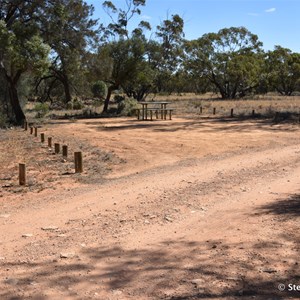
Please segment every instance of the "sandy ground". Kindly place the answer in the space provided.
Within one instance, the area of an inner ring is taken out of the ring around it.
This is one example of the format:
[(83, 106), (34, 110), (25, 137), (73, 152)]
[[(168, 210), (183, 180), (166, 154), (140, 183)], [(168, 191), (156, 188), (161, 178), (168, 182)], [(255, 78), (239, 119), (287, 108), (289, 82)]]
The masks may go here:
[[(171, 121), (144, 122), (125, 118), (115, 119), (95, 119), (72, 121), (53, 121), (38, 129), (56, 141), (69, 146), (70, 156), (65, 160), (28, 133), (20, 129), (1, 131), (0, 144), (3, 168), (0, 179), (0, 299), (238, 299), (281, 299), (300, 298), (300, 242), (299, 224), (300, 210), (300, 125), (285, 124), (273, 125), (267, 121), (247, 120), (187, 119), (178, 117)], [(74, 174), (72, 151), (83, 150), (84, 160), (84, 174)], [(25, 187), (18, 186), (16, 163), (26, 160), (28, 183)]]

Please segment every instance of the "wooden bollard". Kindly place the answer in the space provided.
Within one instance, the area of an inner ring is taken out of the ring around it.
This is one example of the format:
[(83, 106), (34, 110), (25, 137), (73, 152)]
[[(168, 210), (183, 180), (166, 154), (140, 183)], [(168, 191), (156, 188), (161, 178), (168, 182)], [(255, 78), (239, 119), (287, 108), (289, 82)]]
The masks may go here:
[(52, 137), (48, 137), (48, 147), (51, 148), (52, 148)]
[(22, 163), (20, 163), (19, 166), (19, 184), (22, 185), (26, 185), (26, 165)]
[(200, 110), (200, 114), (202, 114), (203, 109), (201, 105)]
[(30, 127), (30, 134), (33, 134), (33, 127)]
[(41, 133), (41, 142), (44, 143), (45, 139), (45, 134), (43, 133)]
[(213, 108), (213, 115), (217, 114), (216, 113), (216, 108)]
[(68, 155), (68, 146), (67, 145), (63, 145), (62, 148), (62, 154), (64, 158), (65, 156), (65, 159)]
[(232, 107), (231, 111), (230, 116), (233, 117), (233, 111), (234, 111)]
[(83, 152), (74, 152), (75, 168), (75, 173), (82, 173), (83, 171), (82, 153)]
[(28, 124), (25, 120), (24, 125), (24, 130), (27, 131), (28, 129)]
[(37, 127), (35, 127), (34, 130), (34, 136), (37, 137)]
[(55, 143), (54, 146), (55, 154), (58, 154), (60, 151), (60, 144), (59, 143)]
[(255, 110), (252, 110), (252, 117), (256, 116), (255, 115)]

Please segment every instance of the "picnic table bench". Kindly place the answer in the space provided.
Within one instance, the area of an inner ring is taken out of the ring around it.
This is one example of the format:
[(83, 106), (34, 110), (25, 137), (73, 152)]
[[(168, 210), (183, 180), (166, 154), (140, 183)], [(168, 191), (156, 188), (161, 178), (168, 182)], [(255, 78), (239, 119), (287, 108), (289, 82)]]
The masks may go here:
[(144, 102), (140, 102), (141, 106), (142, 105), (141, 109), (137, 109), (137, 116), (138, 120), (148, 120), (148, 112), (149, 112), (151, 122), (153, 119), (153, 112), (155, 115), (157, 120), (158, 119), (165, 120), (167, 119), (167, 115), (169, 115), (169, 120), (173, 119), (172, 118), (172, 113), (174, 110), (174, 108), (167, 108), (167, 105), (171, 102), (161, 101), (157, 102), (153, 101), (146, 101)]

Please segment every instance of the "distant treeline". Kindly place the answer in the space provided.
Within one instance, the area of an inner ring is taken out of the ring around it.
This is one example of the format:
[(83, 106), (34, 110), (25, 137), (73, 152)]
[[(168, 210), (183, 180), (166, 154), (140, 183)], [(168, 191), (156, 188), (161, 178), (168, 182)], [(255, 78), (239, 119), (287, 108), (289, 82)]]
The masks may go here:
[(283, 95), (291, 95), (300, 89), (300, 54), (278, 45), (274, 50), (265, 52), (257, 36), (243, 27), (225, 28), (216, 33), (207, 33), (195, 40), (184, 40), (184, 20), (177, 14), (171, 16), (152, 29), (149, 22), (141, 21), (137, 27), (129, 31), (130, 22), (140, 14), (142, 7), (146, 5), (146, 0), (124, 0), (126, 8), (120, 9), (108, 0), (103, 3), (104, 12), (110, 17), (111, 23), (105, 26), (93, 17), (94, 7), (80, 0), (42, 1), (37, 0), (25, 1), (18, 0), (10, 1), (0, 0), (0, 124), (1, 118), (20, 125), (25, 119), (23, 108), (27, 98), (33, 98), (37, 101), (68, 106), (74, 99), (92, 97), (103, 103), (103, 113), (107, 112), (112, 94), (119, 91), (139, 101), (145, 99), (149, 93), (174, 93), (191, 92), (195, 93), (216, 92), (224, 99), (241, 98), (250, 94), (259, 94), (275, 91)]

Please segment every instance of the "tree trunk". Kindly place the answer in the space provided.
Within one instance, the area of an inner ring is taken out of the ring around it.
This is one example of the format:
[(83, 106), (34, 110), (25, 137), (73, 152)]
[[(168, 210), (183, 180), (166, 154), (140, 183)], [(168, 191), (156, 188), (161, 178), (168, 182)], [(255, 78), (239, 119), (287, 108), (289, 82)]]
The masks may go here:
[(107, 113), (108, 109), (108, 107), (111, 95), (113, 90), (112, 87), (109, 87), (108, 90), (105, 100), (103, 109), (102, 113)]
[(24, 122), (26, 118), (24, 113), (21, 107), (19, 100), (17, 89), (16, 85), (13, 80), (10, 79), (9, 82), (8, 88), (10, 101), (14, 115), (15, 119), (15, 123), (18, 125), (22, 125)]
[(118, 88), (120, 86), (116, 85), (111, 85), (113, 86), (109, 86), (108, 89), (107, 95), (105, 99), (104, 105), (102, 113), (107, 113), (108, 109), (108, 107), (110, 100), (112, 92)]
[(70, 90), (70, 86), (69, 81), (67, 75), (64, 75), (63, 78), (62, 82), (64, 87), (65, 97), (65, 103), (68, 103), (72, 101), (71, 93)]

